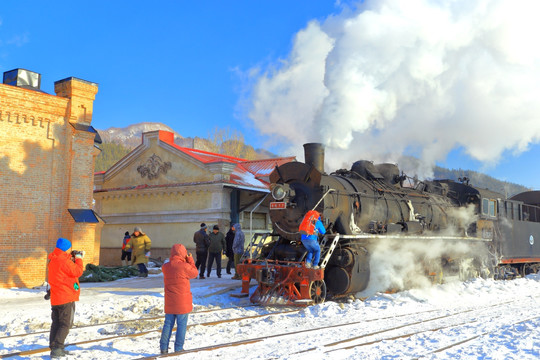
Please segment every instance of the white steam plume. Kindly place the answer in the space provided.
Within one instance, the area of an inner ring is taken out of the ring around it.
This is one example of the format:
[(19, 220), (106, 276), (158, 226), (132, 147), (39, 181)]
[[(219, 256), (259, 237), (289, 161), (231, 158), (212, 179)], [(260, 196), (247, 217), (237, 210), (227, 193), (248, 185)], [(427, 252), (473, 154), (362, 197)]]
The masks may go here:
[[(487, 255), (485, 244), (468, 241), (464, 241), (436, 238), (438, 236), (456, 237), (471, 236), (475, 234), (465, 234), (470, 224), (478, 220), (473, 203), (465, 207), (448, 208), (448, 227), (436, 233), (426, 232), (425, 235), (435, 237), (428, 239), (415, 239), (400, 237), (379, 240), (369, 249), (370, 255), (370, 280), (367, 288), (357, 296), (361, 297), (371, 295), (377, 292), (392, 289), (400, 290), (415, 287), (426, 287), (432, 284), (434, 279), (428, 276), (436, 265), (440, 265), (442, 257), (456, 260), (476, 257), (487, 263)], [(448, 275), (445, 269), (444, 276)]]
[[(446, 240), (440, 239), (436, 240), (408, 239), (398, 237), (394, 239), (382, 239), (376, 242), (370, 250), (370, 279), (367, 288), (355, 296), (360, 297), (370, 296), (377, 292), (393, 290), (428, 287), (434, 282), (440, 281), (440, 275), (445, 276), (443, 281), (447, 282), (450, 276), (458, 280), (460, 275), (450, 272), (448, 268), (437, 268), (441, 263), (441, 258), (457, 261), (464, 261), (472, 256), (477, 257), (482, 263), (487, 263), (487, 254), (484, 247), (480, 244)], [(470, 276), (477, 276), (481, 274), (474, 274)]]
[(361, 158), (381, 161), (398, 159), (399, 155), (409, 151), (418, 154), (427, 165), (443, 159), (453, 148), (462, 147), (473, 158), (490, 165), (495, 164), (505, 150), (521, 152), (540, 139), (540, 103), (537, 99), (540, 91), (540, 50), (536, 37), (540, 32), (540, 23), (536, 18), (540, 8), (540, 2), (533, 0), (514, 1), (506, 0), (455, 0), (451, 1), (419, 0), (366, 0), (354, 11), (344, 11), (321, 22), (312, 21), (295, 36), (292, 53), (275, 68), (259, 74), (252, 89), (249, 116), (260, 131), (293, 146), (301, 160), (300, 143), (319, 141), (327, 146), (327, 165), (332, 169)]

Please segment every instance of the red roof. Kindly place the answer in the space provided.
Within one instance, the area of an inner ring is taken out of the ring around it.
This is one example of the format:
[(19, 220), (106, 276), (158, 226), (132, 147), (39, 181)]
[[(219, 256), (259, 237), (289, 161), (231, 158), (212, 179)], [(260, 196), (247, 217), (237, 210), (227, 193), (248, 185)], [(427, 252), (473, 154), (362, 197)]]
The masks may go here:
[[(268, 190), (268, 185), (267, 178), (274, 168), (288, 162), (295, 161), (295, 156), (255, 160), (248, 160), (221, 154), (214, 153), (197, 149), (181, 147), (174, 143), (174, 134), (170, 132), (159, 130), (159, 137), (160, 140), (177, 149), (189, 156), (205, 164), (217, 162), (225, 162), (237, 164), (231, 175), (230, 180), (225, 183), (235, 186), (253, 188)], [(167, 184), (173, 186), (178, 184)]]
[(247, 160), (242, 162), (241, 165), (243, 168), (252, 173), (257, 177), (268, 177), (275, 168), (276, 167), (288, 162), (295, 161), (296, 157), (293, 156), (289, 157), (285, 157), (275, 158), (256, 160)]
[(238, 164), (229, 178), (231, 179), (229, 183), (241, 186), (263, 188), (268, 189), (268, 183), (261, 178), (268, 177), (275, 167), (287, 162), (294, 161), (296, 157), (285, 157), (257, 160), (248, 160), (221, 154), (214, 153), (197, 149), (181, 147), (174, 143), (174, 135), (166, 131), (159, 131), (159, 138), (163, 141), (190, 156), (206, 164), (216, 162), (228, 162)]

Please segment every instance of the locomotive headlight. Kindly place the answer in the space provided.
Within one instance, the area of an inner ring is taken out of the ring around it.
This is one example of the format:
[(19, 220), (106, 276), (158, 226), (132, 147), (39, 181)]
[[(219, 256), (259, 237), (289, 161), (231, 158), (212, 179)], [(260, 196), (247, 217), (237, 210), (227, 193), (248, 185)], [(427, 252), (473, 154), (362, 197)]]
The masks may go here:
[(287, 194), (287, 192), (283, 185), (275, 185), (272, 190), (272, 196), (275, 200), (280, 201), (284, 199)]

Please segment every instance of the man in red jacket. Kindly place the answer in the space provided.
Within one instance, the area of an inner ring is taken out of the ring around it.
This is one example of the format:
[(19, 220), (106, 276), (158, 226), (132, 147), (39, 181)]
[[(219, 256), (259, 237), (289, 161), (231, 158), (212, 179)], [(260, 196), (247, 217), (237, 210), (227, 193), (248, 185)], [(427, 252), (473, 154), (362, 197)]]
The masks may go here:
[(176, 244), (172, 246), (170, 259), (162, 267), (164, 282), (165, 295), (164, 300), (165, 314), (165, 319), (160, 341), (160, 350), (162, 355), (168, 353), (169, 342), (174, 325), (176, 320), (177, 326), (176, 339), (174, 345), (174, 352), (182, 351), (187, 327), (188, 313), (192, 311), (193, 307), (192, 302), (192, 295), (190, 289), (190, 279), (195, 279), (198, 275), (198, 271), (192, 256), (182, 244)]
[(83, 273), (83, 253), (77, 253), (73, 258), (70, 251), (71, 247), (70, 241), (60, 237), (57, 241), (54, 251), (49, 255), (48, 272), (48, 276), (50, 288), (50, 298), (52, 313), (52, 322), (50, 332), (50, 340), (51, 358), (61, 357), (69, 354), (64, 348), (64, 343), (66, 338), (73, 323), (75, 311), (75, 301), (78, 301), (80, 293), (79, 278)]

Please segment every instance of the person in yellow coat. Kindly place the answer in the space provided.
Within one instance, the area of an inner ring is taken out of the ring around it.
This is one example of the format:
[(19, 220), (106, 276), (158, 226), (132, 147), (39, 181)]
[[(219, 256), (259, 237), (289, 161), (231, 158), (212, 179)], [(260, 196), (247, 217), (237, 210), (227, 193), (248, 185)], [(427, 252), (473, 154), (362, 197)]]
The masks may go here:
[(147, 235), (143, 233), (141, 228), (137, 226), (131, 236), (131, 241), (126, 244), (126, 250), (133, 249), (132, 253), (133, 259), (133, 265), (137, 265), (139, 270), (139, 277), (148, 277), (148, 270), (146, 265), (150, 256), (151, 243), (151, 239)]

